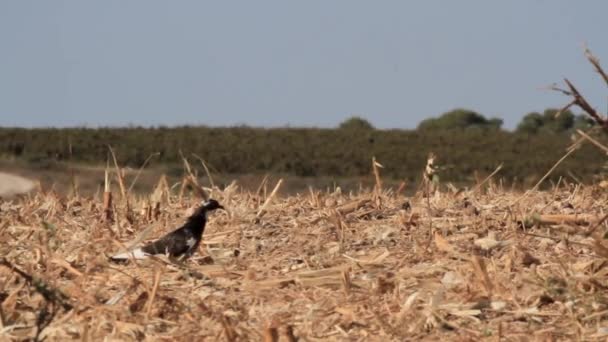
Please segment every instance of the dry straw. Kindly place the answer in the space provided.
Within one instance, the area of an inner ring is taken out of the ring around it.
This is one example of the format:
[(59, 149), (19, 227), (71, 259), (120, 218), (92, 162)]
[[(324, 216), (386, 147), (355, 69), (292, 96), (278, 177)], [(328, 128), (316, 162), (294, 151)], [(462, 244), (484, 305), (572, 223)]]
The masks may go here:
[[(526, 215), (509, 217), (509, 204), (521, 194), (504, 191), (472, 191), (466, 201), (456, 194), (438, 189), (432, 197), (416, 196), (408, 199), (385, 189), (377, 193), (372, 189), (350, 194), (312, 190), (305, 196), (280, 197), (280, 180), (260, 206), (254, 193), (230, 189), (230, 209), (237, 219), (221, 213), (212, 215), (200, 251), (189, 261), (176, 265), (161, 258), (122, 265), (110, 264), (102, 254), (115, 251), (114, 238), (127, 245), (160, 236), (183, 221), (185, 210), (199, 202), (198, 194), (184, 195), (183, 201), (160, 180), (157, 188), (168, 192), (156, 224), (150, 224), (148, 216), (135, 211), (133, 224), (121, 219), (122, 235), (115, 237), (105, 222), (94, 220), (105, 208), (89, 203), (95, 199), (80, 198), (78, 202), (49, 193), (2, 203), (1, 250), (8, 264), (0, 268), (2, 339), (44, 338), (58, 340), (74, 338), (136, 340), (146, 339), (231, 340), (329, 340), (479, 339), (499, 336), (512, 340), (531, 336), (540, 339), (592, 339), (602, 335), (608, 318), (604, 285), (608, 279), (608, 246), (601, 237), (606, 230), (604, 203), (608, 196), (590, 187), (571, 192), (566, 184), (549, 192), (534, 191), (517, 203)], [(434, 243), (428, 249), (425, 221), (433, 219)], [(132, 196), (129, 201), (135, 208), (151, 200)], [(222, 201), (228, 190), (216, 189), (217, 200)], [(381, 197), (383, 206), (376, 207), (374, 198)], [(478, 210), (464, 210), (473, 204)]]

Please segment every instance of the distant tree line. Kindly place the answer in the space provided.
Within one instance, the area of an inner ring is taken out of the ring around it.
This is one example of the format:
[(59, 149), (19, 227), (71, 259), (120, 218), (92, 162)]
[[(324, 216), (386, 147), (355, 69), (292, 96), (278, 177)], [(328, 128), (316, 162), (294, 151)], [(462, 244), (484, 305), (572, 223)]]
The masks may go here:
[[(587, 129), (594, 125), (594, 120), (583, 114), (575, 115), (569, 110), (561, 111), (554, 109), (546, 109), (543, 113), (533, 112), (524, 116), (514, 132), (519, 133), (531, 134), (548, 133), (565, 133), (577, 129)], [(500, 118), (487, 118), (477, 112), (465, 109), (457, 109), (446, 113), (437, 118), (432, 118), (422, 121), (417, 128), (422, 131), (437, 130), (487, 129), (492, 130), (500, 130), (503, 122)]]
[[(205, 159), (215, 172), (229, 174), (262, 173), (282, 173), (300, 176), (361, 176), (369, 174), (373, 155), (385, 166), (382, 174), (388, 177), (413, 181), (419, 178), (428, 153), (433, 151), (438, 157), (438, 163), (443, 166), (440, 174), (443, 180), (468, 182), (472, 180), (475, 172), (490, 173), (499, 163), (505, 163), (501, 176), (510, 181), (524, 182), (541, 176), (560, 158), (571, 141), (567, 133), (578, 127), (588, 127), (592, 124), (583, 117), (565, 111), (556, 116), (557, 110), (547, 110), (543, 113), (531, 113), (525, 116), (514, 132), (501, 130), (501, 119), (488, 119), (473, 111), (458, 109), (436, 118), (423, 121), (416, 130), (377, 130), (365, 119), (358, 117), (350, 118), (334, 129), (300, 128), (209, 127), (205, 126), (105, 128), (42, 128), (38, 129), (0, 128), (0, 157), (25, 159), (38, 167), (44, 167), (51, 163), (68, 160), (94, 164), (104, 163), (108, 157), (108, 145), (112, 145), (120, 164), (138, 168), (152, 153), (159, 152), (153, 163), (166, 165), (177, 174), (182, 172), (180, 152), (187, 156), (194, 153)], [(551, 174), (554, 179), (561, 177), (591, 181), (593, 176), (602, 172), (606, 157), (595, 147), (585, 145)]]
[(432, 118), (424, 120), (419, 124), (418, 129), (422, 131), (437, 130), (451, 130), (474, 129), (482, 129), (499, 130), (504, 122), (500, 119), (496, 118), (488, 119), (476, 112), (465, 109), (457, 109), (446, 113), (437, 118)]
[(590, 118), (583, 114), (575, 115), (568, 110), (561, 112), (555, 109), (548, 109), (541, 113), (533, 112), (526, 115), (517, 127), (517, 132), (533, 134), (544, 133), (561, 133), (568, 132), (574, 129), (588, 129), (596, 123)]

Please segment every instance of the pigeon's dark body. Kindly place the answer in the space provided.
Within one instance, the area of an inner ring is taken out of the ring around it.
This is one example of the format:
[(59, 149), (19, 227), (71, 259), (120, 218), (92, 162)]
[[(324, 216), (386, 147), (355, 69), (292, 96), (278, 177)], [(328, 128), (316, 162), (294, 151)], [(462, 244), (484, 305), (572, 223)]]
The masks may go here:
[(206, 222), (206, 218), (204, 212), (190, 217), (185, 225), (166, 235), (160, 239), (142, 247), (142, 251), (148, 254), (154, 255), (157, 254), (167, 254), (173, 257), (178, 257), (185, 254), (189, 256), (198, 248)]
[(206, 223), (208, 212), (218, 209), (224, 209), (217, 201), (211, 199), (196, 210), (194, 214), (188, 218), (187, 222), (181, 227), (157, 240), (142, 247), (129, 252), (122, 253), (111, 257), (112, 260), (117, 261), (127, 260), (131, 258), (139, 259), (144, 258), (150, 255), (164, 254), (174, 258), (189, 258), (199, 247)]

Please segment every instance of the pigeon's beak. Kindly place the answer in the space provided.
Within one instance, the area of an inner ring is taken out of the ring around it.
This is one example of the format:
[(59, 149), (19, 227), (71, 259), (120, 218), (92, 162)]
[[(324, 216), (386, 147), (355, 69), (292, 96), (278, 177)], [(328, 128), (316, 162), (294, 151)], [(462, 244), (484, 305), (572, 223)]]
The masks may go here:
[(217, 208), (217, 209), (226, 210), (222, 205), (219, 205)]

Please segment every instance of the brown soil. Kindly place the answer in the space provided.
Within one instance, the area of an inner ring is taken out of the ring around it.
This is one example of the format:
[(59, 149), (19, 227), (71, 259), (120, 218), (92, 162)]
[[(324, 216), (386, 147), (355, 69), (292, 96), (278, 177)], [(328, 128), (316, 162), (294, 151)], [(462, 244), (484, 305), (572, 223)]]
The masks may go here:
[(6, 173), (4, 172), (0, 172), (0, 198), (7, 198), (27, 193), (35, 188), (35, 183), (29, 179), (13, 174)]

